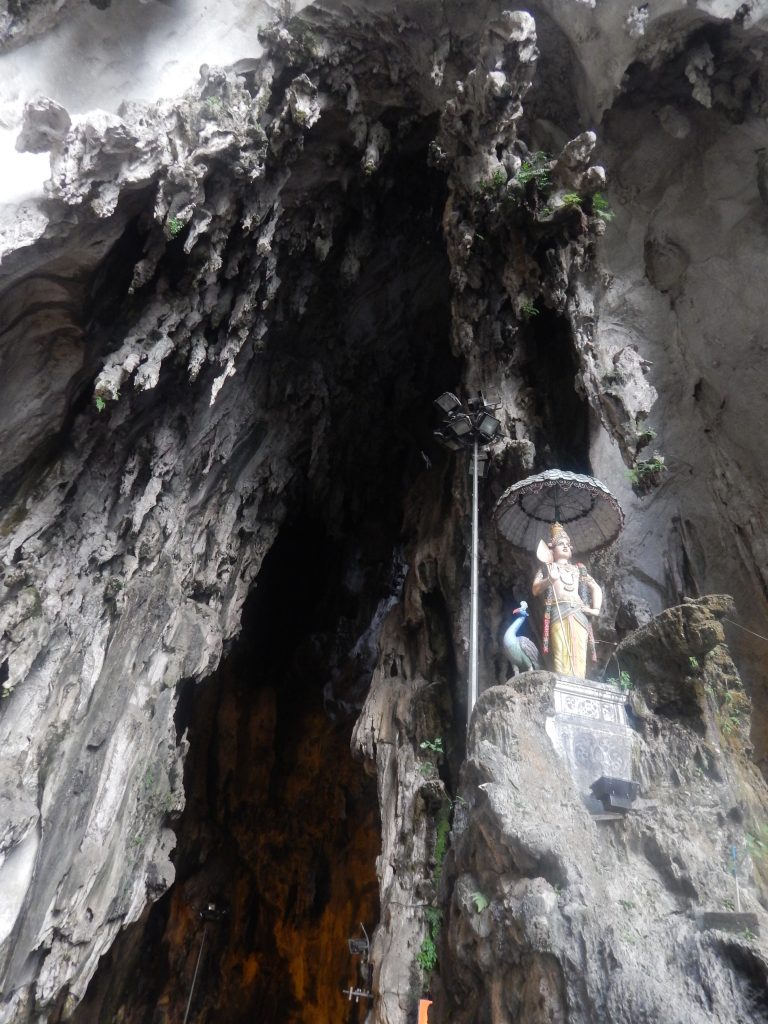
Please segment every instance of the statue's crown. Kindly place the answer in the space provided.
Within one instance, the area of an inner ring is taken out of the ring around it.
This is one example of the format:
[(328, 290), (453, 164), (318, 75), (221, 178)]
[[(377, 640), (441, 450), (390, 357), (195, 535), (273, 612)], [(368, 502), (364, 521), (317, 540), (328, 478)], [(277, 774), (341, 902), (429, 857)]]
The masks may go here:
[(550, 541), (553, 545), (563, 536), (570, 542), (570, 538), (563, 526), (557, 522), (553, 522), (550, 527)]

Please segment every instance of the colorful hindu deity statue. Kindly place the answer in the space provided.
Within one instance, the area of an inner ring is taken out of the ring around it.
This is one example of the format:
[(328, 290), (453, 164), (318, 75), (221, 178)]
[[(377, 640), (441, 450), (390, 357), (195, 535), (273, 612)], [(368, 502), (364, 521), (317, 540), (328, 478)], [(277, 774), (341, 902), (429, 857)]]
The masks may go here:
[(551, 525), (550, 540), (539, 544), (537, 555), (544, 564), (535, 576), (532, 586), (534, 596), (544, 598), (543, 652), (549, 659), (554, 672), (586, 679), (588, 659), (596, 661), (595, 646), (591, 620), (599, 615), (602, 603), (602, 590), (582, 563), (572, 563), (572, 550), (570, 538), (561, 524), (555, 523)]

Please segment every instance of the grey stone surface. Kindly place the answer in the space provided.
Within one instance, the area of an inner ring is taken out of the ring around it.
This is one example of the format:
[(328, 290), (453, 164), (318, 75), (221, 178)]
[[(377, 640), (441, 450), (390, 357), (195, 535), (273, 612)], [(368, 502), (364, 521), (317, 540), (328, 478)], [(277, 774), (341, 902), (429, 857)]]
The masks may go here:
[[(105, 76), (63, 84), (73, 37), (64, 21), (28, 51), (4, 55), (3, 125), (13, 149), (26, 103), (38, 92), (20, 148), (52, 149), (45, 193), (32, 181), (10, 194), (0, 220), (0, 369), (1, 595), (0, 858), (3, 1021), (42, 1020), (62, 998), (69, 1014), (115, 934), (171, 882), (172, 817), (181, 808), (183, 744), (173, 726), (177, 683), (209, 674), (239, 626), (242, 603), (280, 526), (308, 492), (339, 518), (343, 500), (333, 479), (358, 467), (334, 464), (336, 430), (357, 423), (356, 388), (375, 373), (400, 387), (405, 361), (393, 342), (415, 296), (435, 286), (406, 251), (382, 257), (368, 197), (389, 195), (415, 152), (433, 143), (410, 186), (431, 172), (443, 175), (439, 202), (452, 323), (441, 359), (467, 389), (497, 383), (507, 440), (494, 452), (490, 488), (559, 461), (587, 460), (628, 508), (626, 542), (606, 565), (607, 610), (634, 602), (632, 628), (668, 602), (716, 589), (734, 593), (739, 621), (760, 633), (768, 571), (763, 471), (764, 169), (755, 151), (766, 144), (765, 3), (665, 1), (650, 7), (551, 0), (518, 12), (456, 4), (324, 4), (256, 39), (258, 20), (203, 64), (172, 10), (148, 4), (145, 40), (125, 33), (125, 60), (112, 52), (126, 5), (66, 11), (76, 29), (109, 23)], [(664, 798), (617, 836), (595, 832), (544, 733), (540, 699), (491, 690), (478, 712), (465, 781), (478, 839), (458, 828), (450, 936), (456, 1024), (477, 1011), (507, 1018), (625, 1021), (631, 1011), (669, 1020), (725, 1019), (725, 963), (735, 964), (734, 1001), (745, 1020), (757, 1020), (743, 965), (764, 981), (764, 954), (744, 940), (694, 937), (686, 913), (704, 891), (726, 899), (719, 864), (733, 806), (762, 810), (763, 792), (751, 774), (737, 798), (726, 784), (746, 753), (692, 734), (732, 718), (734, 685), (709, 702), (705, 674), (731, 679), (717, 626), (708, 620), (701, 643), (658, 648), (633, 708), (647, 729), (641, 774)], [(447, 766), (421, 756), (419, 742), (454, 728), (453, 762), (459, 760), (466, 646), (465, 543), (458, 507), (466, 498), (465, 468), (407, 496), (409, 582), (382, 630), (380, 659), (354, 741), (379, 778), (383, 838), (375, 1020), (395, 1024), (413, 1010), (413, 958), (424, 933), (424, 907), (434, 899), (435, 816), (446, 800)], [(483, 670), (488, 686), (501, 678), (493, 653), (504, 588), (524, 588), (531, 572), (485, 536)], [(292, 349), (312, 297), (341, 284), (383, 294), (381, 307), (340, 303), (314, 348)], [(649, 421), (668, 469), (647, 495), (634, 494), (626, 470), (648, 454)], [(43, 3), (0, 21), (9, 44), (52, 24), (63, 4)], [(157, 81), (176, 41), (184, 86), (141, 101), (132, 82)], [(537, 148), (547, 148), (548, 193), (519, 185), (519, 169)], [(638, 948), (657, 979), (672, 961), (678, 1002), (663, 1017), (668, 988), (643, 981)], [(476, 889), (494, 896), (486, 917), (472, 909)], [(655, 624), (669, 637), (696, 609)], [(604, 189), (615, 218), (607, 224), (593, 204)], [(632, 675), (642, 679), (646, 649), (640, 642)], [(728, 734), (747, 741), (743, 714)], [(761, 675), (746, 673), (760, 703)], [(713, 977), (708, 997), (694, 975)]]
[[(768, 967), (762, 943), (753, 933), (700, 932), (697, 911), (733, 900), (732, 880), (728, 873), (728, 848), (733, 841), (743, 848), (744, 831), (726, 811), (738, 797), (734, 774), (691, 771), (690, 756), (698, 747), (724, 766), (728, 759), (716, 746), (716, 733), (702, 737), (673, 723), (645, 736), (635, 759), (645, 798), (643, 807), (618, 820), (601, 822), (589, 817), (567, 767), (553, 749), (546, 731), (556, 679), (541, 671), (517, 677), (514, 685), (493, 687), (480, 698), (473, 718), (453, 834), (452, 886), (438, 1012), (457, 1022), (490, 1019), (499, 1022), (631, 1022), (646, 1018), (675, 1024), (762, 1019), (765, 1010), (761, 990)], [(753, 876), (743, 887), (744, 900), (764, 928), (765, 914)], [(748, 771), (743, 779), (764, 802), (766, 789)]]
[(64, 141), (71, 126), (71, 119), (65, 108), (45, 96), (28, 103), (24, 109), (24, 123), (22, 131), (17, 140), (16, 147), (19, 152), (47, 152)]
[(73, 8), (83, 0), (28, 0), (23, 4), (17, 4), (4, 0), (0, 8), (0, 51), (20, 45), (29, 39), (52, 28), (64, 14), (67, 8)]

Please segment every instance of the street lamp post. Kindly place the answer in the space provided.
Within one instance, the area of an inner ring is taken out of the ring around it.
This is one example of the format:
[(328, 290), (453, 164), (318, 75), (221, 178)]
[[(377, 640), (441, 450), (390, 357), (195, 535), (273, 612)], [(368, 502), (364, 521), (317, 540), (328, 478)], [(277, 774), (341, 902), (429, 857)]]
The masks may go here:
[(434, 403), (443, 418), (443, 426), (434, 432), (437, 440), (451, 451), (471, 451), (472, 497), (472, 512), (469, 659), (467, 697), (468, 701), (467, 722), (468, 726), (478, 694), (478, 628), (479, 614), (478, 557), (479, 519), (478, 504), (478, 480), (484, 474), (487, 463), (487, 454), (482, 449), (498, 437), (501, 423), (491, 413), (498, 405), (490, 402), (486, 396), (480, 395), (467, 399), (466, 408), (455, 394), (446, 391)]
[(228, 914), (228, 910), (210, 901), (198, 911), (198, 916), (203, 922), (202, 936), (195, 968), (184, 1015), (182, 1024), (187, 1024), (189, 1017), (196, 986), (198, 974), (202, 960), (208, 926), (210, 922), (218, 922), (224, 919)]

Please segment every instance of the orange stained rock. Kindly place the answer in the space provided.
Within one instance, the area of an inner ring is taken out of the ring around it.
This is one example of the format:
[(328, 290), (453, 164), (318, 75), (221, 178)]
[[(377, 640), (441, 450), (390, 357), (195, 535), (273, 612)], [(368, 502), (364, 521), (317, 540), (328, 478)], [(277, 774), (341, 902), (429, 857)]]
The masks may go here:
[[(212, 696), (199, 710), (197, 744), (216, 751), (215, 780), (209, 778), (210, 760), (203, 758), (190, 786), (191, 835), (195, 842), (210, 829), (222, 830), (216, 852), (171, 893), (171, 907), (160, 952), (168, 957), (167, 976), (149, 1011), (141, 1004), (125, 1008), (124, 1024), (137, 1024), (156, 1007), (164, 1024), (182, 1024), (175, 1009), (186, 1005), (200, 948), (202, 924), (196, 909), (221, 890), (231, 907), (226, 924), (209, 926), (194, 997), (193, 1019), (275, 1021), (285, 1024), (327, 1024), (328, 1020), (358, 1022), (371, 1010), (368, 999), (351, 1006), (342, 989), (364, 987), (359, 958), (349, 955), (348, 939), (360, 923), (378, 920), (378, 887), (374, 866), (381, 844), (375, 793), (350, 755), (348, 727), (331, 723), (320, 708), (309, 706), (287, 717), (290, 730), (277, 757), (275, 699), (256, 696), (248, 706), (241, 690), (216, 704)], [(328, 762), (334, 765), (333, 784), (317, 785)], [(242, 698), (237, 713), (250, 715), (246, 724), (232, 711), (238, 695)], [(280, 757), (280, 780), (275, 784), (271, 771)], [(215, 814), (209, 825), (203, 811), (211, 803)], [(90, 1024), (94, 1016), (80, 1018)]]
[(418, 1024), (429, 1024), (428, 1018), (429, 1008), (432, 1004), (432, 1000), (421, 999), (419, 1003), (418, 1020)]

